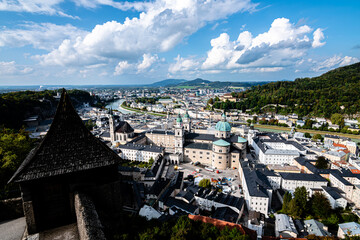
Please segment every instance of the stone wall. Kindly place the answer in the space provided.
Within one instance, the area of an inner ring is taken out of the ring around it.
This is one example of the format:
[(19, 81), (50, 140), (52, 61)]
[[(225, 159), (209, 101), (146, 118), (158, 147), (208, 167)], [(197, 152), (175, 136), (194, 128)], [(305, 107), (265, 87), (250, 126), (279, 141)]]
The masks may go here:
[(74, 202), (78, 228), (79, 236), (81, 240), (106, 240), (105, 235), (103, 231), (103, 227), (100, 221), (93, 202), (90, 197), (83, 193), (76, 192)]
[(16, 218), (23, 217), (24, 215), (22, 203), (22, 198), (11, 198), (13, 199), (1, 200), (0, 203), (0, 222), (2, 221), (14, 219)]

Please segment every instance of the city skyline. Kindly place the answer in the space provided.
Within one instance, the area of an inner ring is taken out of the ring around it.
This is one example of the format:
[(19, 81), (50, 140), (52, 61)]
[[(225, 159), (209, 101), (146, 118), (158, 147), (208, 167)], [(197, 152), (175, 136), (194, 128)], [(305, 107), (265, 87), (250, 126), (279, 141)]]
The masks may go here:
[(49, 2), (5, 1), (0, 2), (0, 19), (2, 27), (0, 31), (0, 85), (86, 85), (90, 84), (113, 85), (146, 84), (169, 78), (195, 79), (199, 77), (204, 79), (226, 81), (271, 81), (316, 76), (334, 68), (358, 62), (360, 57), (360, 27), (355, 24), (360, 11), (360, 3), (356, 1), (341, 2), (337, 1), (303, 1), (299, 2), (275, 1), (224, 0), (220, 1), (170, 1), (160, 0), (139, 2), (91, 1), (64, 1), (60, 0)]

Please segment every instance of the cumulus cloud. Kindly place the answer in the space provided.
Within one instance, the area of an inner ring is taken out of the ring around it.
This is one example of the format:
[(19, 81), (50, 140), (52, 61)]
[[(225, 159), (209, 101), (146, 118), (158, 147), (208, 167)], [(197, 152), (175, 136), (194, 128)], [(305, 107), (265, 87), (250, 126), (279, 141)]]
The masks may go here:
[(333, 57), (326, 59), (323, 61), (319, 61), (311, 60), (311, 63), (316, 66), (312, 67), (312, 70), (317, 72), (322, 71), (330, 70), (330, 69), (343, 66), (349, 65), (354, 63), (359, 62), (359, 59), (355, 57), (347, 56), (343, 57), (336, 55), (333, 56)]
[[(110, 21), (97, 26), (89, 33), (85, 37), (80, 36), (75, 39), (65, 39), (58, 48), (47, 54), (38, 57), (43, 64), (71, 65), (72, 64), (87, 64), (89, 59), (98, 61), (103, 58), (130, 61), (135, 61), (146, 53), (166, 52), (178, 44), (186, 37), (192, 34), (209, 22), (225, 18), (234, 13), (241, 11), (252, 11), (257, 6), (248, 0), (201, 0), (197, 1), (193, 0), (157, 0), (153, 2), (148, 2), (146, 6), (141, 6), (145, 10), (137, 17), (130, 19), (128, 18), (122, 23), (115, 21)], [(85, 5), (89, 1), (78, 1)]]
[(10, 61), (12, 62), (0, 62), (0, 75), (12, 75), (27, 74), (32, 72), (33, 70), (32, 68), (28, 67), (23, 67), (16, 65), (15, 61)]
[(173, 60), (176, 60), (176, 62), (172, 64), (170, 64), (168, 71), (173, 74), (178, 73), (176, 72), (192, 71), (196, 70), (199, 63), (196, 61), (192, 59), (186, 59), (179, 56), (181, 55), (179, 55)]
[(126, 61), (120, 61), (115, 68), (114, 76), (115, 75), (120, 75), (124, 73), (124, 71), (132, 67), (133, 66)]
[(152, 66), (158, 59), (158, 56), (156, 55), (152, 56), (151, 54), (143, 54), (143, 59), (141, 63), (137, 65), (138, 72), (144, 71), (145, 70)]
[(20, 47), (27, 45), (32, 45), (34, 48), (48, 50), (52, 50), (60, 45), (64, 39), (70, 39), (75, 40), (75, 36), (84, 36), (86, 32), (79, 29), (69, 24), (65, 25), (58, 25), (50, 23), (43, 23), (39, 24), (31, 22), (28, 22), (17, 27), (20, 28), (12, 29), (6, 29), (0, 30), (0, 46), (3, 47), (3, 46)]
[(323, 35), (322, 29), (319, 28), (315, 30), (313, 34), (313, 41), (312, 46), (313, 48), (320, 47), (326, 44), (324, 43), (326, 42), (321, 42), (324, 38), (324, 33)]
[(312, 31), (311, 27), (306, 25), (300, 26), (296, 26), (289, 21), (289, 19), (283, 18), (278, 18), (273, 21), (269, 30), (254, 37), (250, 32), (246, 31), (241, 32), (236, 41), (230, 41), (228, 34), (223, 33), (217, 38), (211, 40), (211, 50), (207, 52), (207, 57), (202, 65), (202, 69), (239, 69), (254, 68), (250, 70), (243, 70), (240, 72), (251, 72), (255, 71), (262, 72), (280, 71), (285, 67), (293, 64), (306, 54), (308, 50), (314, 47), (320, 47), (326, 43), (320, 41), (324, 38), (324, 36), (321, 29), (317, 29), (313, 34), (313, 40), (310, 40), (309, 35)]

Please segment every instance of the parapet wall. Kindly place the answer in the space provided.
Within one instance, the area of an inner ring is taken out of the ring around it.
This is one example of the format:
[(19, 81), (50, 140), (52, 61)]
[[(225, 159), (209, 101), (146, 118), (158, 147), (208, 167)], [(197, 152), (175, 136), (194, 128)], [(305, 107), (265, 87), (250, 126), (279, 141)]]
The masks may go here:
[(100, 221), (93, 202), (90, 197), (83, 193), (77, 192), (75, 194), (75, 198), (74, 202), (78, 228), (79, 236), (81, 240), (106, 240), (105, 235), (103, 231), (103, 227)]

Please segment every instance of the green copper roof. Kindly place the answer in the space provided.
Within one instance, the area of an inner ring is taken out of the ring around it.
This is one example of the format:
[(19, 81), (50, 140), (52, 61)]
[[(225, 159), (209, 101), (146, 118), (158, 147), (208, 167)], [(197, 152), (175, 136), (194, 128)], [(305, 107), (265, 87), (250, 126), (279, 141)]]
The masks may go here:
[(244, 138), (239, 136), (238, 139), (238, 143), (244, 143), (248, 141)]
[(179, 113), (178, 116), (176, 120), (176, 122), (181, 123), (182, 121), (182, 119)]
[(222, 118), (226, 118), (226, 116), (224, 112), (222, 115)]
[(223, 131), (230, 132), (231, 130), (231, 125), (227, 122), (223, 121), (219, 121), (216, 125), (215, 128), (218, 131)]
[(218, 140), (212, 143), (214, 144), (214, 145), (223, 147), (228, 146), (230, 146), (230, 143), (222, 139)]
[(184, 118), (190, 118), (188, 112), (187, 110), (184, 116)]

